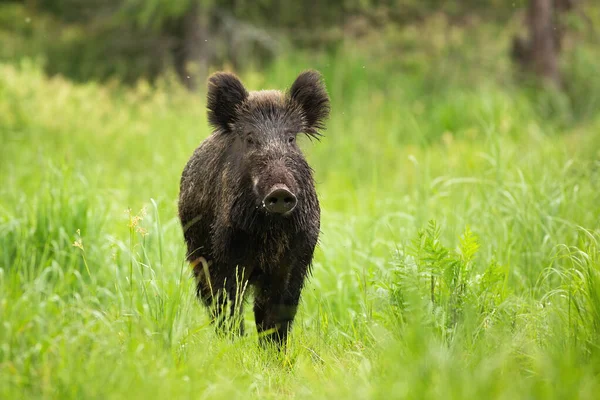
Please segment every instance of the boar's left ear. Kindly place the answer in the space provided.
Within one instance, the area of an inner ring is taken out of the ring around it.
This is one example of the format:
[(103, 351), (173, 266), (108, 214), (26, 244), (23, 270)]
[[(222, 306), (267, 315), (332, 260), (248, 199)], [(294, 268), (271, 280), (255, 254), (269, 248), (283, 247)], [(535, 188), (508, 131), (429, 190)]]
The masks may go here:
[(221, 128), (226, 131), (230, 131), (230, 124), (235, 122), (237, 114), (237, 108), (249, 95), (247, 91), (241, 82), (234, 74), (222, 72), (217, 72), (210, 76), (208, 80), (208, 92), (207, 97), (208, 119), (210, 124), (217, 128)]
[(306, 121), (305, 133), (313, 137), (317, 137), (321, 135), (318, 131), (325, 128), (324, 124), (330, 112), (330, 105), (329, 98), (320, 74), (316, 71), (310, 70), (302, 73), (298, 76), (289, 90), (289, 97), (293, 100), (301, 107)]

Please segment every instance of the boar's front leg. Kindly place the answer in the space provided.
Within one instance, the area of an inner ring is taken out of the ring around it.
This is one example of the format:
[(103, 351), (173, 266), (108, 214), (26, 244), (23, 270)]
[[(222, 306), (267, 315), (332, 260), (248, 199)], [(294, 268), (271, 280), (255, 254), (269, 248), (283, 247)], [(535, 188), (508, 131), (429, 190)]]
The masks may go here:
[(255, 319), (261, 345), (272, 343), (279, 348), (286, 343), (287, 336), (296, 314), (302, 288), (307, 274), (308, 265), (299, 264), (291, 268), (263, 275), (257, 284), (254, 308)]
[(215, 326), (217, 333), (223, 335), (229, 334), (238, 335), (244, 335), (243, 312), (243, 300), (248, 281), (247, 278), (233, 274), (219, 274), (218, 271), (228, 271), (230, 269), (212, 265), (212, 263), (201, 262), (193, 268), (197, 285), (197, 296), (209, 310), (211, 321)]

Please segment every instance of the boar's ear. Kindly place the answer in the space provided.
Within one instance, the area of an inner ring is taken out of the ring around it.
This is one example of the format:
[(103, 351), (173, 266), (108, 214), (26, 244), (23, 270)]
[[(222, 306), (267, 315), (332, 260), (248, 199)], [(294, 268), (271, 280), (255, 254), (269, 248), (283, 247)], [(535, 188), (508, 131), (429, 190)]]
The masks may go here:
[(230, 131), (230, 124), (236, 121), (236, 107), (243, 102), (249, 95), (247, 91), (239, 79), (234, 75), (230, 73), (218, 72), (210, 76), (208, 80), (208, 92), (207, 97), (208, 119), (209, 123), (216, 128), (221, 128), (226, 131)]
[(300, 74), (292, 85), (289, 91), (289, 95), (302, 109), (306, 121), (305, 133), (313, 137), (321, 136), (318, 131), (325, 128), (324, 123), (329, 114), (330, 108), (329, 98), (320, 74), (316, 71), (310, 70)]

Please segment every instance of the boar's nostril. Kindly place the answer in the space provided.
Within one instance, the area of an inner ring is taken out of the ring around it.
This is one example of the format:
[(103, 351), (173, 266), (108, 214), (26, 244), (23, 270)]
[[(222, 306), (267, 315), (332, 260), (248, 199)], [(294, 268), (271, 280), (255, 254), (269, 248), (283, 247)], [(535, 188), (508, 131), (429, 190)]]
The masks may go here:
[(284, 214), (289, 212), (293, 210), (297, 204), (297, 200), (295, 195), (285, 188), (278, 188), (273, 190), (264, 198), (263, 202), (268, 212), (276, 214)]

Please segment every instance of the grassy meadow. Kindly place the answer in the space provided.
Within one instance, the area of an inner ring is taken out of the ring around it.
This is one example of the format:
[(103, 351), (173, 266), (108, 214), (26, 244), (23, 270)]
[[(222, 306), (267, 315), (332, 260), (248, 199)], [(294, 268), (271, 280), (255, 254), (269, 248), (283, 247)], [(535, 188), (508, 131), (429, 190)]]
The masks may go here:
[[(322, 70), (332, 99), (332, 114), (321, 142), (301, 142), (315, 172), (323, 211), (321, 241), (285, 356), (259, 349), (250, 306), (246, 308), (247, 335), (234, 341), (215, 337), (205, 312), (193, 297), (193, 281), (184, 259), (184, 244), (177, 218), (176, 202), (181, 171), (195, 147), (209, 134), (203, 94), (189, 94), (168, 77), (151, 86), (143, 82), (129, 89), (118, 84), (74, 84), (60, 77), (46, 78), (35, 61), (0, 65), (0, 399), (304, 398), (411, 399), (522, 398), (593, 399), (600, 389), (600, 111), (599, 90), (582, 97), (576, 90), (600, 87), (600, 81), (590, 79), (594, 57), (574, 53), (570, 72), (589, 75), (570, 86), (570, 97), (556, 93), (540, 94), (507, 80), (493, 80), (486, 76), (486, 65), (446, 63), (429, 71), (422, 68), (401, 72), (343, 52), (329, 57), (285, 57), (264, 71), (241, 74), (248, 89), (286, 88), (300, 71), (308, 67)], [(507, 62), (488, 53), (486, 59), (500, 76), (509, 77)]]

